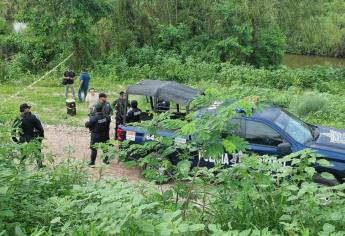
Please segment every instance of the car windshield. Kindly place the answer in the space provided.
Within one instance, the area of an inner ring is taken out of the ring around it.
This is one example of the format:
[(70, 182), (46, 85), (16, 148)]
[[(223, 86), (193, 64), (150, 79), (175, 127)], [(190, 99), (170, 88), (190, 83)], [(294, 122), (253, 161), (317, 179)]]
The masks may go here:
[(282, 111), (280, 115), (276, 118), (274, 122), (282, 129), (286, 132), (294, 139), (298, 142), (304, 144), (308, 142), (313, 140), (313, 135), (311, 129), (308, 125), (298, 118), (292, 114), (286, 111)]

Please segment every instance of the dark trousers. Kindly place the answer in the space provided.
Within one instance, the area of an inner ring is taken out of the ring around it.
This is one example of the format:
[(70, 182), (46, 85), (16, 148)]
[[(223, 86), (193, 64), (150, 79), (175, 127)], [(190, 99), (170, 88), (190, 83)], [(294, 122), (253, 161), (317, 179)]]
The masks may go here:
[(118, 126), (123, 124), (123, 118), (121, 117), (116, 117), (115, 130), (115, 140), (119, 139), (118, 138), (117, 129), (118, 131)]
[[(92, 143), (90, 147), (91, 151), (91, 159), (90, 164), (93, 165), (94, 165), (97, 157), (97, 149), (92, 145), (97, 144), (95, 143), (93, 144)], [(103, 161), (105, 163), (107, 162), (109, 158), (107, 157), (105, 157)], [(106, 141), (101, 141), (103, 142), (99, 142), (102, 143), (106, 143)]]
[[(41, 168), (43, 167), (42, 156), (42, 150), (40, 146), (38, 152), (39, 152), (38, 157), (36, 154), (35, 157), (37, 164), (38, 167)], [(34, 141), (34, 137), (28, 136), (21, 136), (18, 143), (21, 144), (32, 141), (33, 139)], [(25, 160), (27, 157), (28, 156), (23, 156), (21, 162)], [(41, 144), (41, 141), (40, 142)]]
[[(87, 95), (88, 89), (88, 87), (80, 87), (78, 90), (78, 96), (79, 102), (80, 102), (84, 101)], [(84, 97), (82, 99), (82, 92), (84, 93)]]

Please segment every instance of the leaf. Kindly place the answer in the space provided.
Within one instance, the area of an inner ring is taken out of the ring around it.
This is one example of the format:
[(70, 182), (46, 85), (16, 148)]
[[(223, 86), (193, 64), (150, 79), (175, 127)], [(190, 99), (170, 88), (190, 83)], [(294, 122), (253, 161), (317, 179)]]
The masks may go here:
[(181, 134), (186, 135), (186, 136), (194, 134), (196, 130), (196, 124), (193, 120), (193, 122), (191, 122), (185, 125), (181, 128)]
[(298, 199), (298, 197), (296, 196), (291, 196), (287, 198), (287, 201), (294, 201)]
[(194, 224), (189, 226), (189, 231), (199, 231), (204, 230), (205, 226), (204, 224)]
[(330, 214), (330, 219), (333, 221), (337, 221), (341, 220), (343, 216), (342, 215), (340, 212), (335, 212)]
[(187, 160), (183, 160), (183, 161), (178, 162), (177, 167), (178, 170), (183, 176), (187, 176), (190, 170), (191, 166), (191, 162)]
[(313, 176), (316, 172), (315, 168), (311, 167), (305, 167), (305, 169), (304, 169), (309, 176)]
[(234, 144), (236, 148), (237, 151), (245, 151), (248, 145), (248, 142), (242, 138), (237, 136), (230, 136), (226, 138), (228, 140)]
[(179, 232), (184, 233), (188, 231), (188, 224), (179, 224), (178, 227)]
[(293, 218), (289, 215), (285, 215), (287, 214), (283, 215), (279, 218), (279, 220), (284, 221), (291, 221), (292, 219)]
[(15, 229), (15, 235), (18, 236), (24, 236), (27, 234), (25, 234), (20, 226), (16, 226)]
[(288, 190), (293, 191), (298, 191), (299, 189), (297, 186), (293, 185), (289, 185), (285, 188)]
[(218, 229), (217, 225), (213, 224), (209, 224), (208, 227), (208, 229), (214, 233), (218, 231)]
[(321, 160), (317, 160), (317, 163), (322, 166), (325, 167), (333, 166), (332, 165), (328, 160), (324, 159), (319, 159)]
[(138, 221), (137, 220), (136, 225), (143, 231), (149, 233), (154, 233), (155, 228), (154, 227), (151, 222), (146, 221), (142, 220)]
[(163, 200), (166, 201), (170, 199), (173, 195), (173, 191), (171, 190), (167, 190), (169, 191), (165, 191), (162, 196)]
[(334, 180), (335, 178), (333, 174), (326, 172), (322, 172), (320, 176), (325, 179), (330, 180)]
[(324, 232), (329, 234), (334, 232), (335, 230), (335, 228), (332, 224), (326, 223), (323, 225), (323, 230)]
[(8, 190), (8, 186), (2, 186), (4, 187), (0, 187), (0, 195), (5, 195), (6, 194)]
[(236, 146), (230, 141), (226, 139), (223, 140), (223, 145), (225, 149), (228, 153), (234, 153), (236, 150)]
[(7, 209), (5, 210), (1, 210), (0, 212), (0, 216), (5, 217), (14, 217), (14, 214), (11, 210)]
[(53, 219), (52, 219), (50, 223), (53, 224), (59, 223), (61, 221), (61, 217), (57, 217)]
[(85, 213), (90, 214), (96, 212), (97, 208), (99, 204), (97, 203), (94, 203), (90, 204), (81, 211), (81, 213)]

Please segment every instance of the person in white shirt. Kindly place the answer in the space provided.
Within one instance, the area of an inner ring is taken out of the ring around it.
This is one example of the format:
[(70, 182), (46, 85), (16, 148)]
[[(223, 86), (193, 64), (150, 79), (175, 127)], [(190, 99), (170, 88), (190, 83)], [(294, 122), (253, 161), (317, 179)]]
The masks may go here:
[(88, 107), (90, 113), (88, 114), (92, 114), (93, 109), (96, 104), (98, 103), (98, 94), (97, 94), (95, 89), (94, 88), (90, 88), (88, 93), (85, 99), (86, 106)]

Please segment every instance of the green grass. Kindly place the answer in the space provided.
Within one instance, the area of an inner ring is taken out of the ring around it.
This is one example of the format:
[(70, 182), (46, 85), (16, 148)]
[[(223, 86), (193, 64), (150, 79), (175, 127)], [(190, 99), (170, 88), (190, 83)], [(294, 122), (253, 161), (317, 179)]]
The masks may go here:
[[(6, 98), (1, 107), (0, 108), (0, 116), (8, 120), (14, 119), (19, 113), (19, 104), (26, 102), (32, 105), (32, 112), (38, 115), (43, 123), (48, 124), (56, 125), (58, 124), (74, 126), (83, 126), (88, 113), (88, 110), (85, 104), (77, 102), (77, 116), (71, 116), (67, 115), (67, 111), (65, 103), (64, 92), (64, 87), (59, 85), (53, 81), (39, 83), (31, 89), (27, 88), (16, 97), (10, 98), (9, 97), (26, 87), (25, 85), (4, 84), (0, 85), (0, 93)], [(100, 80), (91, 81), (90, 87), (95, 87), (98, 92), (107, 92), (109, 103), (118, 98), (118, 93), (121, 91), (126, 89), (126, 85), (118, 82), (114, 82), (106, 83), (106, 81)], [(75, 91), (77, 97), (77, 85), (75, 85)]]

